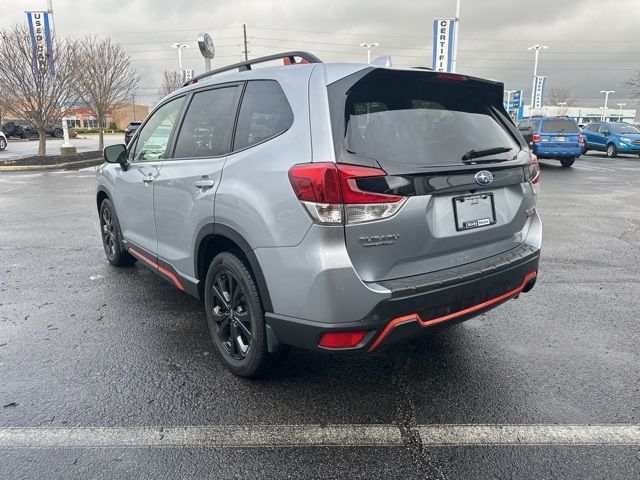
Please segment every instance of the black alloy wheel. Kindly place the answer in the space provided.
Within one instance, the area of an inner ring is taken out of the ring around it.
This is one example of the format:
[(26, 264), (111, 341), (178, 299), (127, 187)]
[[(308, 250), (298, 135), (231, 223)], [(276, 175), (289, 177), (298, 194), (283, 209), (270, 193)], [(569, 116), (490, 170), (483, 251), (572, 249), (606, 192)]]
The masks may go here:
[(134, 264), (136, 259), (122, 248), (121, 241), (121, 235), (117, 218), (110, 200), (106, 199), (101, 203), (99, 212), (100, 222), (101, 237), (106, 256), (110, 263), (116, 266), (126, 266)]

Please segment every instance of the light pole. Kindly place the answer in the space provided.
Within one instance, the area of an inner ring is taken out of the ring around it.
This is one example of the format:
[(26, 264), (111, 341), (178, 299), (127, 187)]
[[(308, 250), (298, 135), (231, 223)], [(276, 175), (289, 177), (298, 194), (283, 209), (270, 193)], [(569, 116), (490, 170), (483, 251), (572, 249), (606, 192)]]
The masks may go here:
[(188, 44), (175, 43), (171, 45), (172, 48), (176, 48), (178, 51), (179, 69), (182, 70), (182, 56), (181, 52), (183, 48), (188, 48)]
[(619, 107), (619, 121), (622, 122), (622, 107), (626, 105), (626, 103), (617, 103), (617, 104)]
[(564, 114), (564, 108), (567, 104), (567, 102), (557, 102), (558, 110), (558, 114), (560, 115)]
[(373, 43), (361, 43), (360, 45), (361, 47), (365, 47), (367, 50), (367, 63), (371, 64), (371, 49), (374, 47), (378, 47), (380, 43), (375, 42)]
[(601, 90), (600, 93), (605, 94), (605, 100), (604, 104), (602, 117), (601, 121), (605, 121), (606, 115), (607, 113), (608, 97), (611, 94), (616, 92), (612, 90)]
[(535, 55), (534, 66), (533, 78), (531, 98), (531, 107), (530, 116), (534, 115), (533, 114), (534, 104), (535, 88), (534, 90), (535, 84), (535, 78), (537, 75), (538, 64), (539, 54), (540, 51), (549, 48), (545, 45), (536, 44), (528, 48), (529, 51), (534, 51)]
[(456, 71), (457, 61), (458, 39), (459, 35), (460, 13), (460, 6), (461, 0), (457, 0), (456, 5), (456, 11), (454, 21), (455, 30), (454, 31), (453, 53), (452, 62), (452, 72), (455, 73)]

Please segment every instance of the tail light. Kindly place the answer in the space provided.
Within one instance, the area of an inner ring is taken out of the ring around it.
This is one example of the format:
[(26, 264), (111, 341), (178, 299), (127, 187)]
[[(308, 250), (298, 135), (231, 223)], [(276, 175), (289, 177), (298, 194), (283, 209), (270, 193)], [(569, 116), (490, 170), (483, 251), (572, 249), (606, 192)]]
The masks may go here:
[(533, 134), (532, 137), (532, 142), (535, 143), (539, 143), (541, 141), (541, 137), (540, 134)]
[(321, 224), (352, 224), (379, 220), (391, 217), (405, 204), (406, 198), (402, 196), (361, 191), (357, 184), (357, 178), (378, 177), (386, 176), (386, 172), (382, 169), (349, 165), (343, 165), (332, 163), (307, 163), (293, 166), (289, 171), (289, 179), (296, 195), (314, 221)]
[(585, 142), (584, 137), (581, 133), (578, 137), (578, 142), (580, 145), (584, 145)]
[(531, 163), (529, 167), (530, 171), (530, 177), (529, 181), (534, 185), (540, 184), (540, 167), (539, 162), (537, 156), (532, 154), (531, 157)]

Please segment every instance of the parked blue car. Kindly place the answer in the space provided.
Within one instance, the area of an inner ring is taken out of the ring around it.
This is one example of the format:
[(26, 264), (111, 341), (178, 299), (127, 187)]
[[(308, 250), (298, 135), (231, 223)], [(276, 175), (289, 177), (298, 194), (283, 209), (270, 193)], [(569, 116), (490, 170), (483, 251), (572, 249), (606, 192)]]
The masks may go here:
[(571, 167), (575, 161), (582, 153), (584, 140), (577, 122), (572, 118), (563, 116), (557, 117), (533, 117), (519, 122), (518, 127), (533, 152), (541, 159), (558, 159), (563, 167)]
[(617, 156), (618, 153), (640, 154), (640, 129), (636, 126), (628, 123), (620, 122), (596, 122), (588, 125), (583, 129), (583, 135), (585, 138), (585, 142), (582, 153), (585, 153), (590, 150), (596, 150), (605, 151), (608, 157), (612, 158)]

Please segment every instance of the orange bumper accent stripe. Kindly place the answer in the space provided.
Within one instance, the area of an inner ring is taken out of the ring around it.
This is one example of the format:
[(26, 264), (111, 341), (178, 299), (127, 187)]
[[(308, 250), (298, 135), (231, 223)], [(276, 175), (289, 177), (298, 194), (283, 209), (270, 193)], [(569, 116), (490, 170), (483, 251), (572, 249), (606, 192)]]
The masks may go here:
[(127, 248), (130, 253), (154, 268), (172, 280), (172, 281), (179, 290), (184, 291), (184, 288), (176, 276), (170, 271), (160, 266), (144, 255), (138, 251), (133, 248)]
[(419, 313), (415, 313), (396, 318), (389, 321), (389, 322), (375, 340), (368, 350), (370, 352), (376, 349), (393, 329), (398, 326), (410, 322), (417, 321), (421, 327), (428, 327), (440, 324), (459, 317), (476, 312), (514, 296), (521, 292), (531, 280), (537, 276), (537, 272), (530, 272), (525, 277), (521, 285), (514, 289), (499, 296), (468, 308), (443, 316), (425, 321), (423, 321)]

